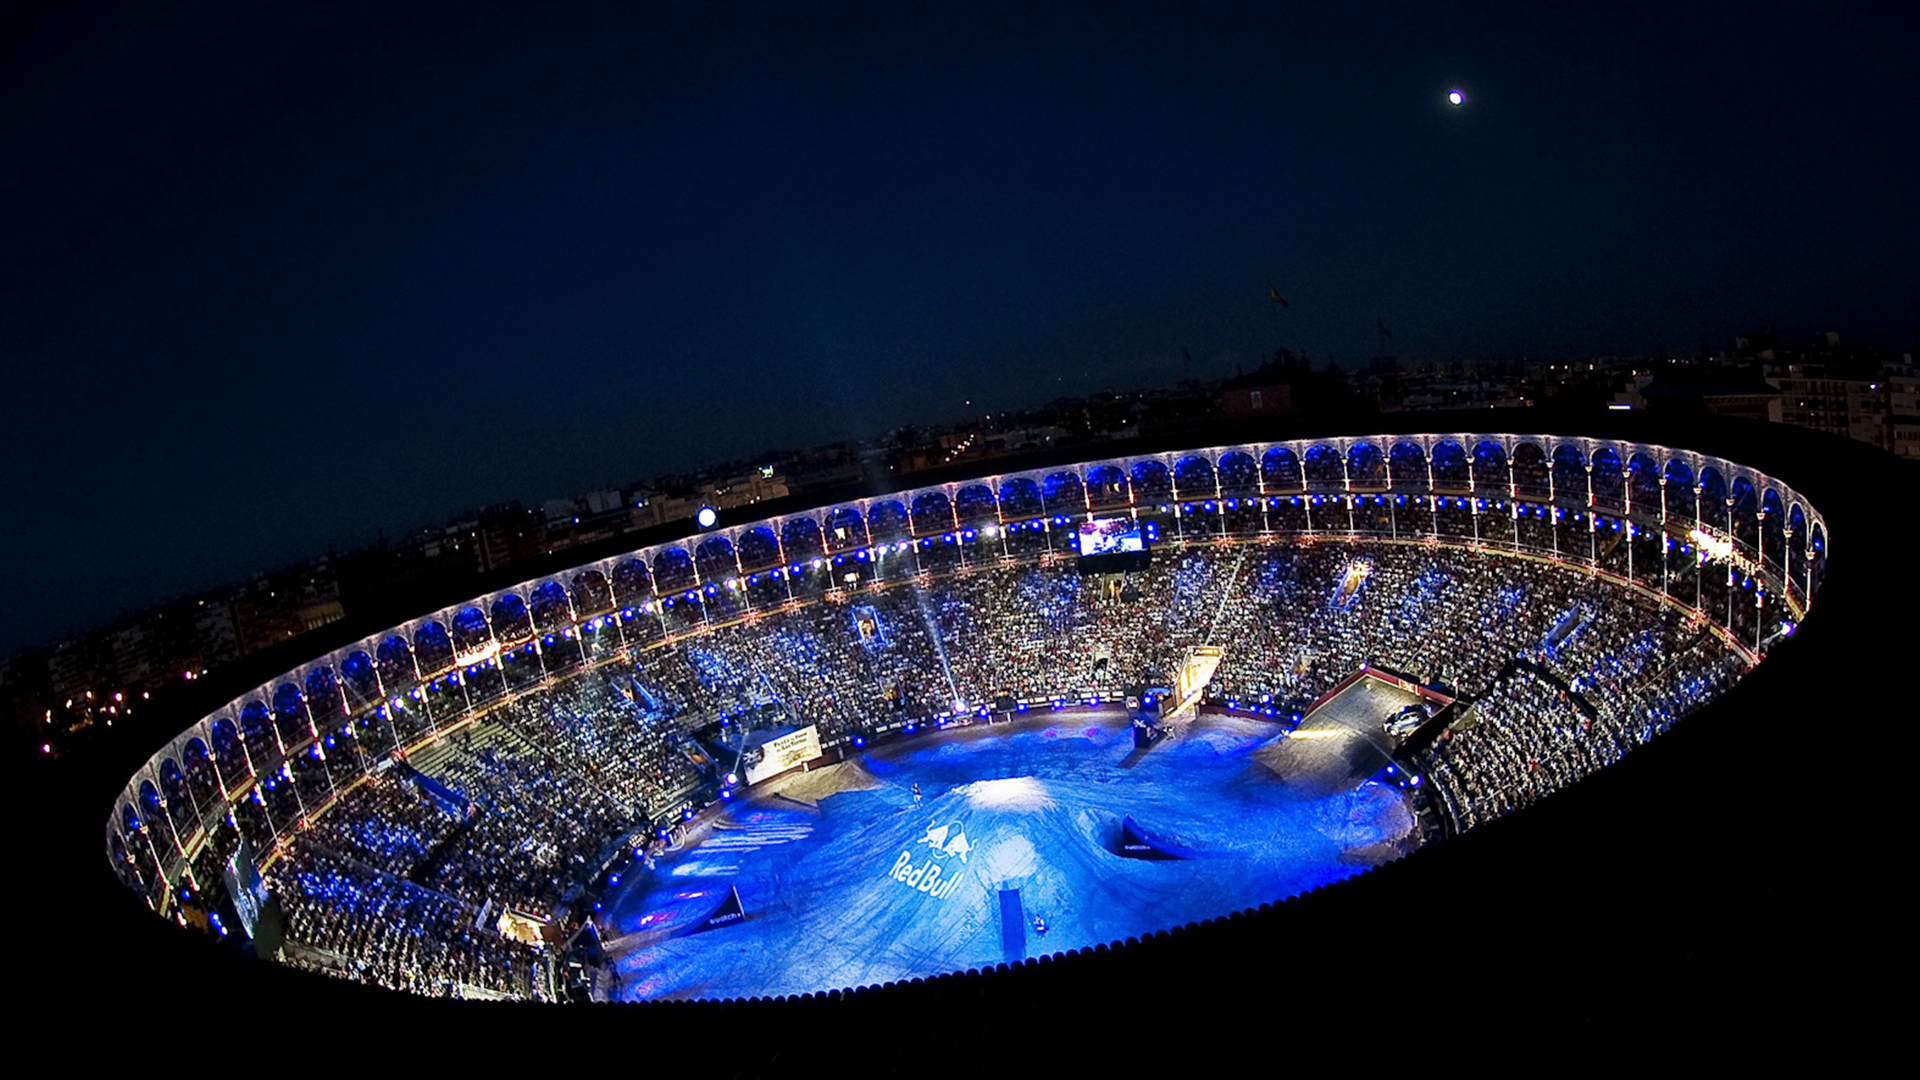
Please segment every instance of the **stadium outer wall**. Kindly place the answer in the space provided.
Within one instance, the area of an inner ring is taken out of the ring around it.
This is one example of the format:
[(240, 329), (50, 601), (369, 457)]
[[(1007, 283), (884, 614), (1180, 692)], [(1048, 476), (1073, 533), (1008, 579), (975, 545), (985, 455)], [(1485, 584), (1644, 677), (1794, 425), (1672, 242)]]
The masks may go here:
[[(1762, 502), (1769, 490), (1778, 494), (1784, 508), (1800, 507), (1806, 531), (1796, 534), (1805, 548), (1794, 549), (1791, 535), (1775, 546), (1772, 533), (1754, 529), (1750, 543), (1741, 530), (1745, 527), (1732, 511), (1723, 516), (1700, 510), (1696, 499), (1694, 526), (1714, 532), (1716, 522), (1723, 522), (1736, 551), (1752, 559), (1759, 578), (1773, 597), (1787, 597), (1783, 610), (1793, 614), (1797, 623), (1816, 590), (1820, 595), (1819, 613), (1803, 625), (1802, 632), (1796, 635), (1788, 654), (1812, 654), (1824, 646), (1829, 651), (1836, 643), (1870, 641), (1861, 635), (1876, 625), (1873, 619), (1859, 617), (1875, 605), (1865, 602), (1871, 590), (1836, 593), (1833, 582), (1855, 580), (1843, 570), (1827, 581), (1826, 558), (1830, 546), (1825, 540), (1830, 520), (1836, 522), (1850, 547), (1842, 566), (1859, 568), (1854, 559), (1871, 560), (1877, 544), (1885, 538), (1870, 509), (1876, 479), (1890, 475), (1887, 462), (1868, 457), (1860, 448), (1783, 429), (1690, 423), (1682, 434), (1634, 420), (1607, 417), (1605, 423), (1583, 423), (1582, 430), (1611, 429), (1610, 436), (1537, 436), (1551, 467), (1553, 453), (1561, 446), (1580, 447), (1584, 470), (1591, 485), (1594, 472), (1585, 470), (1609, 445), (1626, 449), (1614, 450), (1623, 466), (1629, 466), (1634, 452), (1666, 445), (1726, 447), (1717, 454), (1654, 451), (1654, 459), (1663, 474), (1671, 461), (1682, 463), (1696, 479), (1710, 466), (1719, 474), (1729, 496), (1741, 479), (1752, 487), (1757, 507), (1770, 505)], [(1244, 967), (1238, 958), (1246, 956), (1236, 941), (1263, 939), (1274, 929), (1269, 913), (1247, 913), (1125, 948), (1092, 950), (1089, 954), (1036, 964), (1030, 970), (934, 981), (925, 989), (905, 989), (902, 991), (929, 999), (950, 991), (962, 983), (996, 987), (1010, 1002), (1063, 980), (1078, 986), (1086, 978), (1097, 984), (1116, 974), (1112, 957), (1127, 953), (1125, 969), (1138, 973), (1169, 969), (1194, 973), (1197, 976), (1210, 972), (1215, 977), (1239, 972)], [(1587, 804), (1605, 805), (1610, 798), (1617, 799), (1622, 785), (1647, 782), (1650, 775), (1665, 773), (1662, 762), (1678, 762), (1698, 753), (1699, 739), (1693, 732), (1718, 726), (1712, 722), (1713, 716), (1727, 717), (1736, 706), (1752, 707), (1765, 701), (1750, 686), (1775, 686), (1791, 693), (1791, 679), (1796, 674), (1804, 678), (1816, 669), (1796, 664), (1792, 669), (1770, 662), (1723, 699), (1696, 713), (1696, 718), (1656, 745), (1662, 752), (1636, 754), (1626, 762), (1582, 782), (1569, 792), (1521, 816), (1519, 826), (1488, 828), (1488, 838), (1476, 844), (1472, 838), (1445, 846), (1453, 863), (1478, 865), (1487, 856), (1476, 857), (1473, 852), (1492, 853), (1503, 846), (1493, 834), (1519, 835), (1523, 827), (1531, 834)], [(1481, 542), (1497, 546), (1502, 542), (1497, 532), (1490, 536), (1482, 530), (1482, 515), (1500, 514), (1505, 508), (1490, 508), (1485, 504), (1501, 502), (1497, 489), (1490, 498), (1485, 474), (1476, 475), (1472, 459), (1482, 442), (1498, 446), (1508, 461), (1507, 504), (1516, 501), (1520, 480), (1515, 479), (1512, 464), (1517, 450), (1531, 439), (1516, 436), (1453, 436), (1468, 455), (1466, 474), (1447, 473), (1454, 462), (1450, 451), (1440, 445), (1448, 440), (1448, 436), (1411, 436), (1411, 442), (1423, 451), (1423, 466), (1438, 467), (1439, 474), (1417, 488), (1405, 481), (1405, 473), (1377, 489), (1355, 489), (1346, 467), (1353, 464), (1352, 449), (1359, 439), (1317, 439), (1312, 433), (1289, 441), (1303, 469), (1315, 444), (1331, 443), (1337, 448), (1342, 482), (1337, 494), (1347, 496), (1405, 496), (1409, 498), (1431, 498), (1437, 495), (1452, 499), (1464, 497), (1452, 481), (1465, 480), (1464, 498), (1481, 498), (1482, 505), (1468, 509), (1465, 505), (1446, 508), (1464, 512), (1468, 527), (1475, 530)], [(1076, 474), (1084, 479), (1100, 469), (1123, 465), (1135, 494), (1155, 493), (1152, 465), (1159, 463), (1169, 476), (1169, 503), (1153, 503), (1149, 515), (1165, 504), (1173, 528), (1162, 532), (1168, 539), (1197, 539), (1211, 528), (1205, 524), (1196, 524), (1186, 511), (1172, 509), (1190, 503), (1206, 514), (1208, 501), (1216, 503), (1211, 512), (1225, 516), (1224, 501), (1237, 496), (1220, 485), (1220, 462), (1240, 447), (1229, 444), (1209, 455), (1208, 471), (1214, 478), (1210, 501), (1204, 488), (1195, 496), (1196, 466), (1181, 463), (1190, 456), (1178, 453), (1152, 453), (1087, 462)], [(1437, 867), (1430, 852), (1341, 886), (1329, 893), (1351, 894), (1339, 900), (1334, 908), (1330, 897), (1305, 897), (1283, 906), (1296, 916), (1312, 912), (1314, 918), (1337, 916), (1344, 909), (1348, 914), (1334, 921), (1350, 921), (1355, 914), (1373, 909), (1376, 902), (1387, 896), (1417, 895), (1434, 881), (1456, 879), (1465, 866)], [(258, 698), (270, 701), (278, 686), (290, 685), (287, 681), (273, 680), (253, 692), (234, 697), (232, 704), (197, 724), (152, 755), (131, 782), (123, 782), (121, 799), (116, 801), (110, 835), (117, 828), (125, 836), (137, 838), (139, 833), (155, 827), (146, 822), (128, 831), (124, 806), (140, 806), (143, 781), (158, 791), (165, 780), (164, 763), (199, 732), (202, 739), (211, 737), (211, 725), (223, 717), (239, 721), (248, 701)], [(1661, 524), (1651, 512), (1655, 508), (1643, 501), (1639, 506), (1628, 505), (1633, 494), (1623, 490), (1616, 502), (1609, 499), (1610, 490), (1601, 490), (1596, 498), (1592, 487), (1575, 497), (1566, 494), (1569, 485), (1559, 484), (1539, 505), (1555, 506), (1568, 513), (1584, 512), (1588, 500), (1599, 513), (1586, 518), (1656, 528)], [(713, 533), (691, 535), (688, 543), (657, 545), (646, 552), (656, 568), (671, 569), (675, 561), (667, 557), (678, 547), (698, 575), (700, 543), (717, 534), (732, 540), (753, 530), (757, 523), (742, 523)], [(543, 579), (527, 583), (523, 590), (499, 590), (477, 598), (478, 603), (450, 606), (402, 627), (411, 631), (437, 619), (451, 620), (463, 608), (478, 608), (484, 618), (509, 595), (527, 598)], [(1294, 491), (1255, 490), (1262, 500), (1300, 496), (1310, 509), (1313, 495), (1321, 495), (1327, 513), (1334, 513), (1331, 498), (1336, 492), (1330, 483), (1330, 470), (1315, 475), (1323, 481), (1318, 486), (1315, 477), (1301, 476), (1302, 483)], [(297, 688), (324, 665), (343, 663), (353, 649), (336, 650), (293, 671)], [(912, 499), (931, 490), (949, 493), (949, 501), (968, 485), (958, 482), (914, 490), (903, 501), (909, 510), (909, 526), (918, 524), (911, 513)], [(853, 501), (862, 510), (862, 524), (870, 528), (873, 509), (889, 501), (884, 496)], [(834, 544), (823, 542), (819, 557), (829, 559), (859, 550), (853, 543)], [(1269, 452), (1278, 449), (1273, 442), (1256, 442), (1246, 450), (1258, 452), (1249, 456), (1262, 465)], [(1052, 465), (1031, 469), (1025, 477), (1039, 482), (1064, 472)], [(237, 778), (240, 790), (226, 792), (229, 797), (246, 797), (245, 783), (266, 770), (255, 764), (246, 779)], [(1661, 535), (1672, 535), (1674, 501), (1663, 493), (1658, 510), (1668, 512), (1670, 526)], [(1384, 456), (1407, 437), (1389, 432), (1381, 438)], [(821, 511), (828, 526), (820, 531), (830, 536), (836, 520), (831, 505)], [(176, 939), (154, 944), (164, 952), (178, 953), (183, 946)], [(1402, 942), (1389, 951), (1405, 959), (1418, 948)], [(137, 937), (151, 937), (151, 928), (159, 924), (149, 914)], [(375, 633), (362, 639), (360, 649), (370, 649), (385, 637)], [(532, 605), (528, 605), (530, 633), (558, 627), (555, 624), (533, 625)], [(299, 755), (305, 744), (297, 740), (284, 746), (284, 755)], [(1611, 484), (1610, 461), (1600, 460), (1602, 482)], [(124, 924), (127, 911), (111, 903), (101, 905), (116, 908), (114, 919), (108, 921)], [(1023, 474), (999, 473), (994, 479), (1000, 484), (1023, 478)], [(1460, 424), (1433, 425), (1438, 430), (1471, 431), (1471, 426)], [(963, 532), (968, 522), (952, 510), (954, 531)], [(505, 631), (505, 645), (519, 646), (523, 638), (513, 636), (515, 631)], [(595, 616), (577, 610), (570, 611), (575, 624)], [(157, 889), (148, 895), (153, 907), (165, 907)], [(280, 981), (282, 976), (255, 971), (251, 977)], [(328, 991), (349, 997), (361, 992), (328, 987)], [(1350, 522), (1354, 513), (1351, 502), (1339, 508)], [(318, 734), (319, 722), (309, 720), (309, 739)], [(669, 599), (668, 590), (654, 590), (652, 599)], [(1269, 479), (1268, 470), (1260, 470), (1257, 482), (1263, 486)], [(777, 519), (783, 526), (803, 515), (787, 515)], [(933, 534), (915, 529), (913, 539), (929, 539)], [(1765, 470), (1736, 463), (1754, 461), (1765, 463)], [(172, 823), (167, 827), (177, 840), (182, 828)], [(1793, 487), (1771, 478), (1791, 477), (1795, 483)], [(1273, 504), (1260, 507), (1264, 515), (1278, 510)], [(154, 859), (164, 876), (165, 856)], [(617, 560), (601, 560), (598, 566), (617, 566)], [(719, 583), (697, 578), (699, 588)], [(1718, 754), (1726, 764), (1733, 760), (1726, 752)], [(164, 851), (164, 845), (149, 845), (149, 851)], [(1841, 609), (1841, 614), (1823, 618), (1832, 609)], [(1390, 529), (1399, 529), (1398, 519), (1390, 521)], [(1428, 521), (1440, 521), (1440, 516), (1429, 513)], [(1486, 420), (1486, 414), (1476, 414), (1472, 419)], [(489, 635), (494, 634), (491, 620), (487, 621)], [(736, 562), (736, 570), (752, 572)], [(1148, 471), (1135, 475), (1136, 465)], [(1622, 854), (1609, 848), (1610, 858)], [(1743, 632), (1746, 627), (1734, 626), (1735, 633)], [(1688, 892), (1676, 884), (1676, 894)], [(1820, 543), (1813, 543), (1817, 527)], [(1042, 513), (1052, 508), (1043, 502)], [(1623, 477), (1623, 483), (1631, 483), (1631, 476)], [(1017, 521), (1017, 515), (1000, 515)], [(838, 520), (849, 523), (845, 514)], [(1326, 470), (1324, 457), (1320, 468)]]

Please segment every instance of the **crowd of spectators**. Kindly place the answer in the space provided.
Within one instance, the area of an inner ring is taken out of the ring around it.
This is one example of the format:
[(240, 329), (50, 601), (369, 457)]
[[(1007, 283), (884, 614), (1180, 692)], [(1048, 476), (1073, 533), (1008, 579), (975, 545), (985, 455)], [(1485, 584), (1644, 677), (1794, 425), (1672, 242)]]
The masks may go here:
[(612, 840), (639, 826), (640, 809), (620, 802), (591, 781), (571, 771), (504, 726), (484, 722), (455, 736), (461, 752), (440, 764), (436, 778), (472, 800), (474, 808), (467, 823), (417, 875), (428, 884), (470, 898), (489, 897), (544, 916), (552, 912), (568, 889), (593, 871), (592, 858)]
[(409, 875), (456, 826), (459, 818), (414, 786), (403, 780), (390, 770), (370, 775), (352, 797), (350, 812), (325, 814), (308, 829), (311, 835), (325, 845), (380, 871), (402, 877)]
[(520, 741), (551, 762), (561, 775), (576, 777), (626, 807), (649, 807), (683, 794), (699, 783), (701, 773), (687, 754), (687, 717), (673, 715), (657, 707), (649, 708), (641, 691), (634, 689), (629, 671), (615, 669), (557, 681), (541, 692), (512, 699), (490, 714), (490, 720), (511, 730)]
[(290, 856), (275, 866), (271, 883), (284, 908), (287, 933), (308, 967), (386, 987), (437, 996), (477, 992), (523, 998), (544, 998), (549, 986), (539, 955), (531, 948), (477, 924), (485, 910), (365, 865), (304, 834), (293, 842)]
[(1429, 770), (1459, 829), (1469, 828), (1524, 806), (1618, 759), (1666, 730), (1684, 714), (1725, 690), (1745, 664), (1696, 625), (1634, 597), (1619, 596), (1606, 603), (1590, 598), (1573, 611), (1582, 620), (1572, 636), (1555, 647), (1537, 646), (1483, 692), (1428, 754)]
[[(523, 996), (544, 983), (521, 970), (541, 971), (539, 954), (499, 937), (495, 928), (472, 920), (510, 908), (550, 920), (563, 899), (598, 871), (605, 849), (645, 823), (650, 800), (685, 793), (700, 777), (668, 716), (642, 710), (603, 673), (588, 673), (496, 707), (403, 765), (391, 764), (370, 775), (284, 849), (269, 874), (288, 911), (293, 953), (314, 969), (408, 990), (482, 992)], [(424, 944), (444, 939), (451, 951)]]
[(737, 728), (815, 725), (828, 746), (889, 723), (971, 711), (1010, 698), (1035, 704), (1122, 692), (1170, 679), (1196, 645), (1225, 648), (1207, 695), (1280, 715), (1298, 713), (1364, 662), (1389, 667), (1462, 696), (1461, 716), (1430, 751), (1429, 773), (1460, 828), (1517, 808), (1615, 759), (1727, 685), (1742, 662), (1715, 637), (1664, 606), (1576, 569), (1539, 560), (1433, 545), (1325, 541), (1172, 548), (1123, 583), (1082, 577), (1068, 562), (1021, 562), (920, 576), (680, 629), (613, 662), (575, 671), (487, 707), (411, 760), (360, 783), (283, 850), (274, 872), (295, 942), (347, 958), (340, 970), (390, 986), (438, 992), (458, 982), (503, 993), (528, 994), (531, 951), (472, 921), (489, 906), (552, 915), (600, 868), (609, 850), (697, 796), (719, 773), (691, 736), (722, 722)]

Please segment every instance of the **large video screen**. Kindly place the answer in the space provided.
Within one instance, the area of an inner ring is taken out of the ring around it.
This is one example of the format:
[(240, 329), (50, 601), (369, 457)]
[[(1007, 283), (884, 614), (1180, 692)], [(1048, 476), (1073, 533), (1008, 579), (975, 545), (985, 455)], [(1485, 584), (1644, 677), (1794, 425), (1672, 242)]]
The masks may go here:
[(254, 938), (262, 907), (267, 899), (267, 888), (259, 873), (250, 843), (242, 836), (235, 851), (224, 867), (223, 877), (243, 929), (249, 938)]
[(1144, 537), (1139, 524), (1130, 518), (1101, 518), (1082, 523), (1078, 528), (1079, 554), (1084, 557), (1144, 552), (1146, 547)]
[(1095, 518), (1078, 526), (1078, 569), (1083, 573), (1118, 573), (1145, 570), (1150, 558), (1147, 537), (1140, 523), (1128, 517)]

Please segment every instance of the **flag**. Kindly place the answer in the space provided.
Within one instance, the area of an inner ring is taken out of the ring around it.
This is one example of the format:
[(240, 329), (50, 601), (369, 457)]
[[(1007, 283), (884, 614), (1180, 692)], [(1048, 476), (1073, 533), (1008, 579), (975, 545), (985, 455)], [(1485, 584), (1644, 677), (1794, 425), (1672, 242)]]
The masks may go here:
[(1269, 293), (1270, 301), (1275, 305), (1282, 308), (1290, 307), (1287, 299), (1278, 291), (1276, 287), (1269, 285)]
[(1384, 338), (1391, 338), (1392, 332), (1382, 317), (1377, 317), (1377, 326), (1379, 335)]

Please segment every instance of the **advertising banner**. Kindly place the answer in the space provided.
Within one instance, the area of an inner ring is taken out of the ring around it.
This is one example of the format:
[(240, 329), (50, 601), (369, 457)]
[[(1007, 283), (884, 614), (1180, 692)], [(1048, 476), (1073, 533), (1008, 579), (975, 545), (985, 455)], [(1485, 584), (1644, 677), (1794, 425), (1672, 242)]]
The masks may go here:
[(798, 766), (821, 756), (822, 752), (816, 725), (809, 726), (763, 744), (759, 761), (746, 767), (745, 782), (750, 785)]

